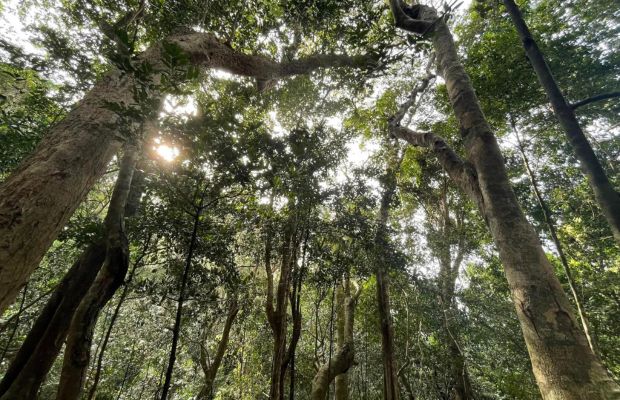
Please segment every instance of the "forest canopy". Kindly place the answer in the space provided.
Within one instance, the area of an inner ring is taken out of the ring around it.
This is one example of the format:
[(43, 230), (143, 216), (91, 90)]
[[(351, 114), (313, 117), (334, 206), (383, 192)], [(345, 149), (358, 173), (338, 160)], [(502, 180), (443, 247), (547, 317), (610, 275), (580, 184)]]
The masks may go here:
[(616, 0), (259, 0), (0, 0), (0, 400), (285, 399), (479, 400), (484, 399), (620, 400), (620, 6)]

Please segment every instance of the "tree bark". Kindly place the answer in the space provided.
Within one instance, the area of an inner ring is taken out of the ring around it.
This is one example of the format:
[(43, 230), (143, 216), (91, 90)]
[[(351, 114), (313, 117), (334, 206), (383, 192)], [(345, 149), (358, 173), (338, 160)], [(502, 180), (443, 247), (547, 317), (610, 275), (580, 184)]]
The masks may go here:
[[(402, 158), (397, 161), (391, 159), (383, 179), (383, 189), (374, 242), (375, 271), (376, 277), (378, 310), (382, 340), (383, 380), (383, 400), (398, 400), (400, 395), (394, 345), (394, 334), (392, 322), (389, 289), (389, 276), (386, 259), (387, 239), (387, 225), (390, 206), (396, 190), (396, 174)], [(397, 152), (397, 145), (390, 151)]]
[(514, 122), (510, 121), (517, 140), (517, 146), (521, 155), (525, 168), (529, 178), (533, 193), (542, 211), (544, 220), (555, 246), (565, 273), (570, 290), (577, 309), (577, 313), (579, 317), (585, 335), (588, 341), (589, 346), (593, 353), (597, 354), (594, 340), (590, 332), (587, 315), (577, 292), (568, 261), (563, 249), (563, 247), (558, 237), (553, 216), (551, 210), (543, 198), (538, 186), (537, 180), (532, 170), (522, 142), (520, 138)]
[(104, 240), (98, 240), (89, 245), (62, 280), (44, 307), (7, 370), (0, 384), (0, 400), (35, 399), (39, 388), (53, 364), (61, 349), (69, 327), (71, 319), (82, 298), (94, 280), (105, 259), (106, 247)]
[(121, 168), (105, 221), (107, 248), (105, 261), (95, 280), (82, 300), (74, 315), (68, 332), (62, 369), (56, 400), (77, 400), (81, 394), (90, 358), (90, 352), (94, 330), (99, 314), (124, 281), (128, 269), (129, 259), (128, 241), (125, 232), (124, 220), (127, 201), (139, 151), (135, 146), (130, 144), (126, 148), (121, 164)]
[[(544, 252), (535, 231), (526, 219), (519, 206), (507, 176), (502, 155), (494, 135), (484, 116), (469, 78), (460, 62), (452, 36), (444, 20), (437, 17), (437, 12), (429, 7), (421, 6), (420, 18), (427, 25), (432, 22), (432, 28), (429, 32), (437, 55), (439, 70), (445, 81), (451, 103), (459, 123), (466, 153), (475, 173), (461, 188), (471, 195), (485, 219), (499, 252), (528, 350), (535, 376), (543, 398), (567, 400), (578, 399), (609, 399), (620, 394), (620, 388), (608, 375), (601, 362), (590, 350), (587, 340), (575, 321), (572, 308)], [(401, 15), (396, 20), (408, 18), (403, 12), (398, 0), (391, 0), (392, 13)], [(401, 138), (413, 138), (419, 135), (403, 127)], [(478, 190), (470, 184), (476, 181)]]
[(561, 125), (579, 161), (580, 166), (590, 185), (605, 217), (617, 242), (620, 243), (620, 195), (612, 185), (598, 158), (594, 152), (577, 119), (573, 108), (566, 100), (530, 31), (518, 7), (513, 0), (503, 0), (504, 4), (513, 22), (524, 47), (526, 53), (542, 87), (546, 92), (555, 114)]
[(358, 286), (356, 292), (352, 294), (350, 288), (350, 281), (348, 277), (343, 280), (342, 285), (338, 285), (336, 295), (338, 307), (338, 327), (337, 340), (338, 348), (335, 355), (319, 368), (312, 382), (311, 400), (326, 400), (329, 386), (333, 380), (336, 380), (335, 400), (346, 400), (349, 398), (348, 393), (348, 377), (347, 373), (351, 367), (355, 364), (354, 340), (353, 336), (354, 328), (354, 317), (357, 301), (362, 290)]
[(102, 176), (111, 158), (120, 147), (119, 132), (125, 133), (131, 128), (128, 116), (124, 115), (123, 108), (142, 109), (146, 115), (155, 110), (163, 95), (158, 90), (147, 89), (147, 99), (134, 97), (134, 92), (140, 92), (152, 85), (159, 89), (162, 74), (167, 68), (163, 60), (169, 59), (164, 47), (176, 46), (187, 56), (191, 65), (204, 68), (217, 68), (236, 74), (255, 78), (263, 82), (312, 71), (324, 67), (345, 67), (364, 68), (375, 61), (370, 56), (318, 55), (280, 63), (261, 57), (237, 52), (208, 33), (191, 33), (168, 37), (165, 41), (169, 46), (158, 43), (136, 58), (135, 65), (148, 64), (154, 72), (149, 76), (141, 76), (139, 80), (130, 73), (123, 72), (115, 68), (98, 82), (62, 121), (52, 128), (36, 149), (0, 187), (0, 314), (11, 304), (52, 243), (97, 179)]
[(200, 364), (205, 376), (204, 384), (200, 392), (196, 398), (200, 400), (211, 400), (214, 396), (214, 382), (218, 371), (228, 346), (230, 331), (234, 321), (238, 313), (239, 309), (236, 299), (233, 299), (230, 305), (221, 338), (217, 346), (216, 354), (212, 361), (209, 364), (207, 360), (207, 355), (204, 342), (201, 346)]

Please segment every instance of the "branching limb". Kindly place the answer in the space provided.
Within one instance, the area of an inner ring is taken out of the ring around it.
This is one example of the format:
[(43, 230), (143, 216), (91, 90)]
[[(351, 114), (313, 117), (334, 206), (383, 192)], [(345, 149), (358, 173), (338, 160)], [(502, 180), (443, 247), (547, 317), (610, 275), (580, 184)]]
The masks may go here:
[(422, 35), (430, 30), (433, 24), (432, 22), (425, 21), (418, 19), (413, 18), (406, 14), (404, 10), (403, 5), (401, 0), (390, 0), (390, 6), (394, 19), (396, 27), (403, 29), (410, 32), (415, 33)]
[(483, 211), (483, 199), (478, 184), (476, 175), (473, 168), (466, 162), (459, 157), (450, 146), (446, 143), (444, 139), (430, 132), (417, 132), (405, 127), (397, 126), (390, 131), (395, 137), (406, 141), (414, 146), (429, 148), (436, 157), (443, 168), (450, 177), (476, 204)]

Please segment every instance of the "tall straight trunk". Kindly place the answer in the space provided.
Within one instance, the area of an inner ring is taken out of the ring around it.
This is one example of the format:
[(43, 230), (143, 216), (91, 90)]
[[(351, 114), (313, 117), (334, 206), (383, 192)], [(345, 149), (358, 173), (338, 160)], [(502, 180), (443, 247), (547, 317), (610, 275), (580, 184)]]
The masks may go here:
[[(266, 305), (266, 312), (268, 321), (272, 330), (273, 338), (272, 366), (269, 399), (274, 400), (284, 400), (284, 389), (285, 379), (290, 355), (287, 351), (287, 339), (288, 325), (287, 320), (289, 300), (293, 275), (293, 267), (297, 260), (297, 248), (299, 244), (297, 230), (297, 210), (292, 207), (284, 230), (284, 241), (281, 250), (280, 274), (277, 287), (274, 294), (273, 274), (271, 263), (271, 240), (268, 233), (265, 255), (265, 264), (268, 283)], [(295, 333), (291, 343), (296, 345)], [(289, 199), (289, 204), (294, 204), (295, 199)]]
[(82, 300), (74, 315), (68, 332), (63, 363), (57, 396), (57, 400), (77, 400), (81, 394), (90, 359), (90, 352), (94, 330), (99, 314), (124, 281), (128, 269), (129, 259), (128, 241), (125, 234), (124, 218), (127, 201), (139, 151), (134, 145), (127, 145), (122, 161), (120, 171), (105, 221), (107, 248), (105, 261), (95, 280)]
[(432, 7), (420, 6), (420, 19), (412, 19), (403, 13), (399, 0), (392, 0), (391, 4), (397, 25), (415, 33), (431, 35), (438, 62), (439, 70), (445, 81), (451, 104), (459, 123), (467, 157), (471, 164), (462, 162), (444, 142), (430, 133), (417, 133), (401, 126), (394, 134), (414, 144), (431, 147), (448, 173), (475, 202), (485, 219), (499, 252), (532, 364), (533, 371), (544, 399), (587, 400), (609, 399), (620, 394), (620, 387), (610, 378), (598, 357), (591, 352), (586, 338), (575, 320), (572, 308), (543, 250), (538, 236), (521, 211), (505, 170), (504, 161), (495, 137), (481, 109), (473, 87), (461, 63), (449, 28)]
[[(366, 68), (376, 60), (373, 56), (317, 55), (280, 63), (261, 57), (237, 52), (208, 33), (190, 33), (171, 36), (161, 43), (157, 43), (136, 58), (136, 69), (142, 63), (147, 63), (155, 73), (147, 77), (142, 75), (139, 82), (129, 73), (114, 68), (97, 83), (62, 121), (53, 126), (36, 149), (9, 178), (0, 184), (0, 314), (11, 304), (54, 240), (98, 178), (102, 176), (109, 162), (120, 146), (122, 137), (131, 127), (126, 125), (128, 120), (133, 120), (136, 109), (144, 108), (145, 117), (158, 108), (162, 95), (157, 89), (147, 92), (148, 99), (134, 98), (134, 93), (143, 93), (143, 89), (152, 86), (158, 89), (162, 74), (168, 68), (164, 62), (169, 56), (163, 43), (176, 46), (187, 55), (193, 67), (215, 68), (243, 76), (253, 77), (263, 82), (310, 72), (318, 68), (341, 67)], [(124, 107), (131, 112), (132, 118), (126, 118)]]
[[(440, 208), (437, 234), (444, 238), (442, 242), (435, 244), (436, 252), (440, 264), (439, 281), (439, 295), (441, 303), (444, 323), (443, 327), (450, 358), (451, 381), (450, 398), (454, 400), (474, 400), (474, 396), (465, 360), (465, 356), (459, 342), (458, 330), (453, 326), (452, 321), (456, 319), (458, 311), (454, 299), (457, 278), (465, 253), (465, 242), (462, 231), (462, 216), (456, 211), (456, 218), (453, 219), (450, 215), (449, 203), (446, 188), (443, 189), (439, 203)], [(456, 245), (456, 253), (452, 254), (452, 244)]]
[(186, 289), (194, 253), (196, 247), (198, 231), (200, 224), (200, 219), (203, 209), (204, 195), (200, 194), (201, 198), (198, 205), (195, 209), (193, 227), (191, 235), (180, 288), (177, 303), (177, 307), (174, 324), (172, 332), (173, 334), (168, 363), (166, 370), (164, 383), (162, 389), (161, 400), (166, 400), (169, 392), (176, 358), (176, 353), (180, 334), (183, 305), (185, 299)]
[(361, 292), (361, 288), (357, 287), (356, 293), (351, 293), (351, 284), (348, 276), (336, 287), (337, 315), (337, 346), (336, 353), (324, 364), (320, 367), (312, 381), (311, 400), (326, 400), (331, 382), (335, 380), (335, 400), (347, 400), (349, 397), (348, 386), (348, 372), (355, 362), (355, 356), (353, 332), (354, 332), (354, 317), (357, 301)]
[(207, 353), (203, 343), (201, 346), (200, 364), (205, 376), (203, 387), (197, 397), (198, 400), (211, 400), (214, 396), (214, 384), (216, 376), (228, 346), (231, 328), (239, 310), (238, 304), (236, 299), (233, 299), (230, 305), (221, 338), (218, 343), (213, 361), (209, 363), (207, 360)]
[(526, 53), (542, 87), (546, 92), (555, 114), (571, 145), (576, 155), (583, 173), (587, 178), (597, 201), (610, 227), (616, 241), (620, 243), (620, 195), (612, 185), (598, 158), (594, 152), (577, 119), (573, 108), (566, 100), (530, 31), (518, 7), (513, 0), (502, 0), (513, 22), (524, 47)]
[(577, 291), (567, 258), (564, 252), (563, 247), (558, 237), (554, 219), (551, 210), (543, 198), (538, 186), (537, 180), (530, 166), (529, 161), (517, 130), (515, 124), (511, 121), (513, 130), (517, 139), (518, 148), (531, 184), (532, 190), (539, 205), (542, 211), (544, 220), (546, 224), (559, 257), (565, 273), (573, 299), (574, 300), (584, 333), (588, 341), (589, 346), (593, 353), (597, 354), (594, 340), (590, 332), (587, 315)]
[[(395, 358), (394, 339), (394, 334), (391, 313), (389, 290), (389, 275), (386, 257), (387, 241), (387, 226), (389, 211), (396, 189), (396, 173), (400, 166), (401, 157), (397, 162), (391, 160), (384, 176), (383, 189), (374, 242), (375, 271), (376, 277), (378, 310), (382, 340), (383, 380), (383, 400), (398, 400), (400, 396), (398, 381), (398, 370)], [(395, 146), (391, 151), (398, 151)]]

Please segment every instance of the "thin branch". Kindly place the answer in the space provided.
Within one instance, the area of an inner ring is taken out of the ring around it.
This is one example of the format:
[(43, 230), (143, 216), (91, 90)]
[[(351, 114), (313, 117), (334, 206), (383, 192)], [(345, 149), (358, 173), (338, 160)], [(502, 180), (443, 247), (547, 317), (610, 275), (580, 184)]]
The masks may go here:
[(587, 98), (576, 103), (570, 105), (570, 107), (574, 110), (578, 108), (592, 103), (601, 101), (609, 99), (616, 98), (620, 97), (620, 91), (616, 91), (618, 92), (613, 92), (601, 94)]

